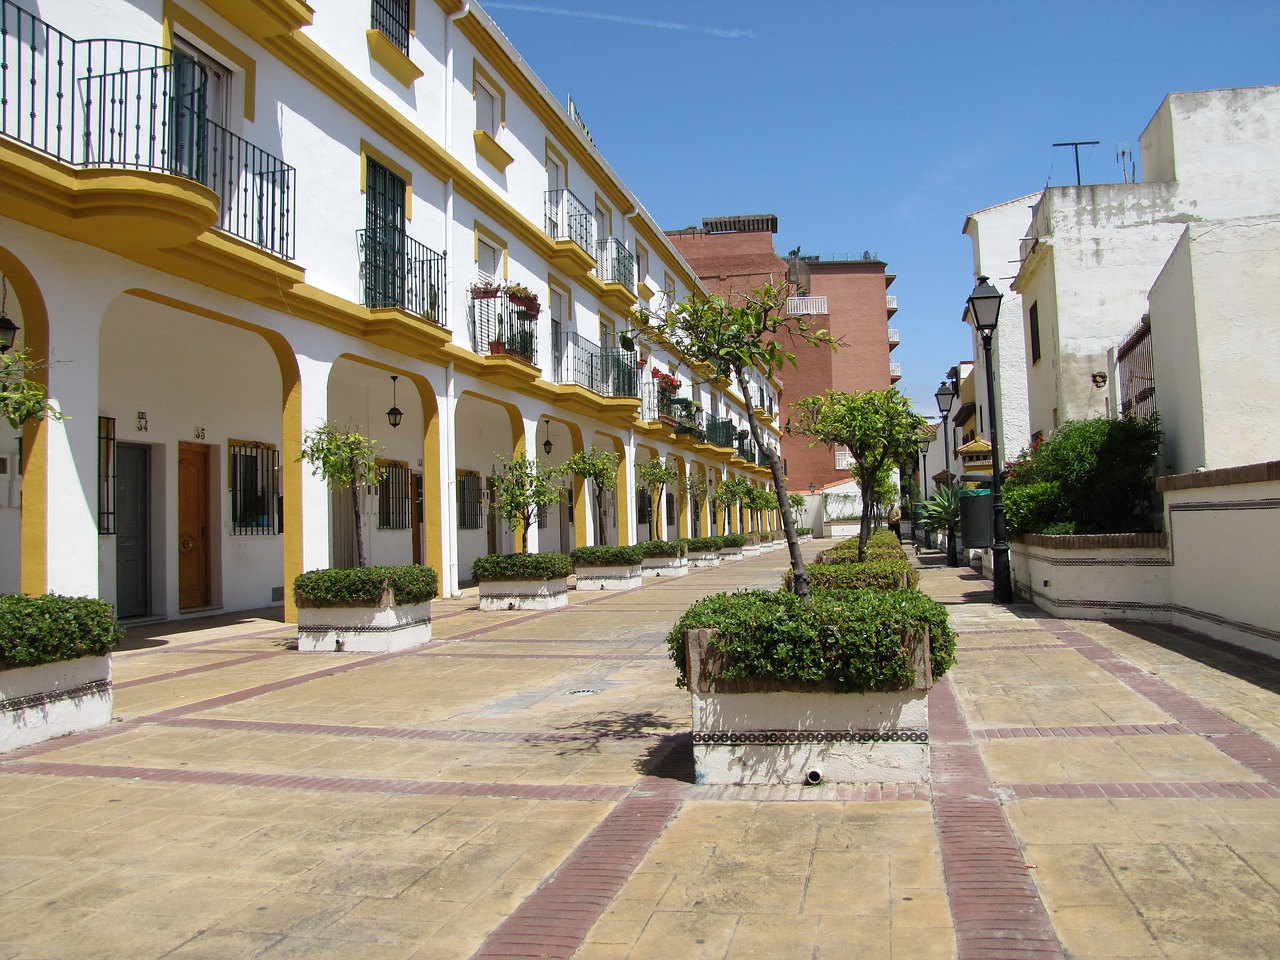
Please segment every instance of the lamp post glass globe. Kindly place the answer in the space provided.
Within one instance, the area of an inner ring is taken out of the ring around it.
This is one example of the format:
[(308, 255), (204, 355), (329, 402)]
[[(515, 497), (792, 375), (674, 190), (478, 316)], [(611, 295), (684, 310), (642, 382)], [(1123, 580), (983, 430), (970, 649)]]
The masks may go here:
[(948, 414), (953, 404), (956, 394), (956, 392), (949, 380), (943, 380), (935, 393), (935, 399), (937, 403), (939, 411), (944, 416)]
[(995, 330), (998, 324), (1002, 295), (989, 281), (988, 277), (980, 276), (974, 289), (968, 299), (970, 320), (977, 329), (987, 334)]
[(391, 375), (391, 379), (393, 386), (393, 404), (386, 414), (390, 425), (393, 429), (398, 427), (402, 421), (403, 414), (396, 404), (395, 394), (397, 375)]

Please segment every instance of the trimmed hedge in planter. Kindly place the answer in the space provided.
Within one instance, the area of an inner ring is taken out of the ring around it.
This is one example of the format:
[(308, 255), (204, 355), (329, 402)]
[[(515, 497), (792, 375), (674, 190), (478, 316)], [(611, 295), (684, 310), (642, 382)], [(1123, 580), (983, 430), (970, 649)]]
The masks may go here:
[(317, 570), (304, 573), (295, 578), (293, 586), (295, 600), (301, 605), (313, 607), (379, 607), (387, 591), (391, 591), (393, 604), (400, 605), (426, 603), (438, 595), (438, 575), (431, 567), (411, 564), (400, 566), (378, 566), (361, 568)]
[(489, 555), (477, 558), (472, 565), (472, 578), (477, 582), (509, 580), (548, 580), (570, 576), (573, 571), (573, 563), (569, 556), (562, 553), (539, 553), (535, 554)]
[(656, 540), (650, 540), (637, 544), (644, 558), (677, 558), (686, 556), (685, 541), (679, 540), (668, 541)]
[[(879, 559), (870, 559), (862, 563), (846, 562), (808, 564), (807, 568), (812, 588), (827, 589), (874, 589), (884, 591), (916, 587), (919, 581), (919, 572), (905, 560)], [(786, 581), (790, 590), (790, 575)]]
[(720, 549), (731, 548), (735, 548), (739, 549), (746, 545), (746, 537), (742, 534), (731, 533), (720, 537), (722, 541)]
[(797, 535), (801, 537), (808, 536), (812, 536), (812, 528), (808, 527), (798, 527), (796, 531)]
[(599, 566), (638, 566), (645, 556), (638, 546), (585, 546), (574, 549), (569, 556), (575, 567)]
[(52, 594), (34, 597), (20, 594), (0, 596), (0, 669), (24, 667), (108, 654), (125, 633), (117, 622), (113, 606), (102, 600), (84, 597), (68, 597)]
[(722, 670), (709, 679), (777, 681), (799, 689), (826, 688), (844, 693), (908, 689), (916, 679), (908, 636), (929, 630), (933, 678), (941, 677), (954, 663), (955, 641), (945, 607), (915, 590), (814, 591), (807, 603), (792, 594), (757, 591), (713, 595), (691, 605), (667, 636), (670, 655), (679, 672), (678, 687), (688, 685), (686, 635), (687, 630), (712, 629), (718, 631), (714, 647), (722, 654)]
[(717, 551), (723, 547), (723, 538), (716, 536), (709, 536), (707, 537), (686, 538), (683, 542), (688, 553), (697, 553)]

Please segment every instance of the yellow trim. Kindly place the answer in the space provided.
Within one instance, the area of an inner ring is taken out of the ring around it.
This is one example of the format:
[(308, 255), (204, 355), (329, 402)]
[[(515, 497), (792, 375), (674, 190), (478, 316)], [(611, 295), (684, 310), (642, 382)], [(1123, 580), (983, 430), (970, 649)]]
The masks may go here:
[(473, 221), (474, 238), (472, 262), (478, 265), (479, 255), (479, 242), (483, 238), (491, 245), (499, 249), (500, 253), (499, 258), (502, 278), (506, 280), (508, 276), (509, 261), (508, 252), (508, 245), (506, 239), (499, 235), (479, 221)]
[(372, 60), (384, 68), (403, 86), (410, 87), (424, 75), (424, 71), (420, 68), (395, 44), (380, 31), (373, 28), (366, 30), (367, 45)]
[(476, 154), (487, 161), (501, 172), (505, 172), (508, 166), (514, 161), (514, 157), (503, 148), (487, 131), (478, 128), (472, 132)]
[(558, 162), (561, 168), (563, 176), (562, 188), (568, 189), (569, 185), (569, 163), (567, 158), (563, 152), (562, 152), (549, 137), (545, 139), (544, 158), (544, 170), (550, 158), (554, 157)]
[(360, 193), (365, 194), (367, 187), (367, 160), (372, 159), (377, 163), (389, 170), (405, 182), (406, 190), (404, 203), (406, 220), (412, 220), (412, 204), (413, 186), (412, 173), (408, 168), (362, 138), (360, 142), (360, 164), (359, 177)]
[(312, 24), (314, 16), (313, 8), (301, 0), (257, 0), (253, 3), (242, 0), (204, 0), (205, 6), (256, 41), (261, 41), (268, 37), (278, 36)]
[(175, 25), (215, 51), (238, 68), (243, 80), (241, 109), (244, 120), (254, 122), (256, 110), (256, 63), (253, 58), (231, 43), (223, 36), (172, 0), (164, 0), (162, 31), (162, 45), (173, 48), (173, 29)]

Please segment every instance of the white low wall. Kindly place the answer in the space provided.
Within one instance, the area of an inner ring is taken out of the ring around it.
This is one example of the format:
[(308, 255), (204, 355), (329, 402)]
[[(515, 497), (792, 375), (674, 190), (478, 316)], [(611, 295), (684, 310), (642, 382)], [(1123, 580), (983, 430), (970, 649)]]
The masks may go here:
[(73, 733), (94, 729), (109, 724), (112, 718), (111, 661), (109, 656), (91, 657), (0, 671), (0, 753)]
[(689, 566), (694, 568), (717, 567), (721, 564), (719, 551), (711, 551), (689, 551), (686, 558)]
[(642, 575), (640, 566), (623, 565), (609, 566), (602, 565), (575, 567), (575, 589), (581, 591), (624, 590), (636, 588), (642, 585)]
[(687, 557), (646, 557), (642, 562), (642, 574), (644, 578), (669, 577), (684, 576), (688, 574), (688, 568)]
[(416, 604), (390, 605), (375, 607), (314, 607), (300, 606), (298, 610), (298, 649), (302, 652), (384, 653), (398, 651), (429, 642), (432, 637), (430, 602)]
[(1015, 595), (1030, 600), (1053, 616), (1078, 619), (1168, 620), (1170, 599), (1169, 554), (1163, 533), (1074, 536), (1027, 535), (1010, 544), (1010, 569)]
[(515, 610), (530, 611), (549, 610), (567, 606), (567, 577), (546, 580), (507, 580), (482, 582), (479, 586), (479, 602), (480, 610), (489, 612)]

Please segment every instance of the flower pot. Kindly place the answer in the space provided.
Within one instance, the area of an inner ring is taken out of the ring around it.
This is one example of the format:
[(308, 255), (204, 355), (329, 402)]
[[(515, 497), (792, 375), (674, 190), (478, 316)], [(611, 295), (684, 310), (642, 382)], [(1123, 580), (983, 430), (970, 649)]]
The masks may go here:
[(112, 718), (111, 660), (109, 656), (93, 656), (0, 671), (0, 753), (59, 737), (108, 725)]
[(642, 562), (642, 576), (647, 578), (684, 576), (688, 574), (688, 566), (686, 557), (646, 557)]
[(502, 580), (482, 581), (479, 586), (480, 611), (533, 610), (538, 611), (556, 609), (567, 605), (567, 577), (560, 577), (546, 580)]
[(624, 590), (636, 588), (642, 585), (642, 574), (640, 565), (601, 565), (599, 566), (575, 566), (576, 582), (575, 590)]
[(430, 601), (416, 604), (383, 604), (366, 607), (314, 607), (300, 604), (298, 610), (298, 650), (304, 652), (387, 653), (428, 643), (432, 639)]

